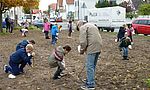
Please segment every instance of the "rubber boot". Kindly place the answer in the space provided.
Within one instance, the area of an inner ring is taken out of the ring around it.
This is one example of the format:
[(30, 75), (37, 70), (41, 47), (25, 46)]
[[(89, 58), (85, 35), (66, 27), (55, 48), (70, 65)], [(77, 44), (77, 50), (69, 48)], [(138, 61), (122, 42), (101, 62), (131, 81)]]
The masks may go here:
[(129, 60), (127, 56), (123, 56), (123, 59), (121, 60)]

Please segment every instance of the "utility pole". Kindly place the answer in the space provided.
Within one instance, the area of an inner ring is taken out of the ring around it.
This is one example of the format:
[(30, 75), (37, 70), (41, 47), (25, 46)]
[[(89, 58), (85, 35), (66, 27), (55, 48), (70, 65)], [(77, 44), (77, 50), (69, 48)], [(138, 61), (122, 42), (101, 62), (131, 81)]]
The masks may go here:
[(79, 5), (80, 1), (78, 0), (78, 21), (79, 19)]

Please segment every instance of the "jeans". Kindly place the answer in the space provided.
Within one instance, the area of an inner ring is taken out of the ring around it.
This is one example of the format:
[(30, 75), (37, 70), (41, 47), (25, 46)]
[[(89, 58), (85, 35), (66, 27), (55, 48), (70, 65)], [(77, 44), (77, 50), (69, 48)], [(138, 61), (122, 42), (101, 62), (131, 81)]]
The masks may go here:
[(128, 56), (128, 47), (122, 47), (123, 52), (123, 56)]
[(95, 71), (98, 58), (100, 54), (100, 52), (95, 53), (89, 54), (87, 55), (86, 64), (86, 74), (87, 72), (86, 85), (88, 87), (94, 87), (95, 85)]
[(51, 44), (54, 45), (56, 44), (56, 39), (57, 41), (56, 36), (57, 35), (52, 35), (52, 39)]

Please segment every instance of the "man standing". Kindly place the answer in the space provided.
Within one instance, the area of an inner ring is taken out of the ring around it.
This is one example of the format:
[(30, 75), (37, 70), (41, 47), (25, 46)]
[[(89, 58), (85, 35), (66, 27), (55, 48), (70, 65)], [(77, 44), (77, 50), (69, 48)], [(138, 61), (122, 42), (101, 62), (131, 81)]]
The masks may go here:
[(85, 23), (85, 25), (83, 21), (79, 21), (77, 24), (77, 26), (80, 32), (79, 39), (81, 48), (80, 50), (80, 54), (84, 54), (85, 53), (87, 54), (86, 59), (86, 71), (87, 75), (85, 76), (87, 76), (85, 84), (82, 87), (81, 85), (81, 89), (86, 89), (84, 90), (91, 89), (95, 89), (95, 71), (98, 58), (101, 52), (102, 46), (102, 39), (98, 29), (95, 25), (90, 23)]
[(8, 14), (6, 19), (5, 17), (6, 27), (6, 32), (9, 31), (10, 33), (10, 19)]

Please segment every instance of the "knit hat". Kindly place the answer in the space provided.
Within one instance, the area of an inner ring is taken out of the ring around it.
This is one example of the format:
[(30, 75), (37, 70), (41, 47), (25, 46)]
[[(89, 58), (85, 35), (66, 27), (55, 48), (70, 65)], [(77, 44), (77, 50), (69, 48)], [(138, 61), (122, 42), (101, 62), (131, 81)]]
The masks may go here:
[(34, 48), (32, 44), (27, 44), (26, 48), (29, 50), (33, 51)]

